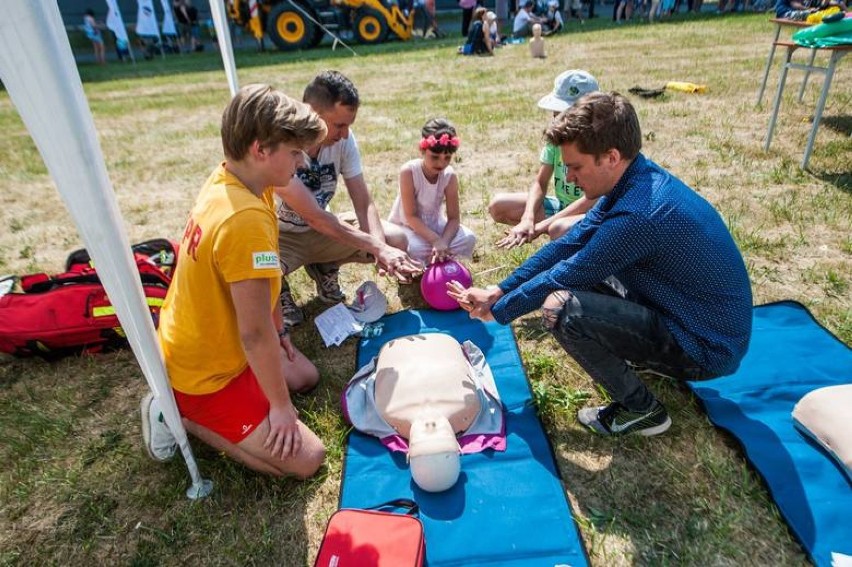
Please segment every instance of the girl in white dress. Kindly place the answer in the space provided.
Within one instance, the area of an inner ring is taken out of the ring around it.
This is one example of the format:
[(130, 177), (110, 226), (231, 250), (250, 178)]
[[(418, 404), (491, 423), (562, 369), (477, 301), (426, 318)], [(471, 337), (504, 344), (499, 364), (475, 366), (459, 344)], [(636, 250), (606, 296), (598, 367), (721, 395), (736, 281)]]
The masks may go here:
[(445, 119), (435, 118), (428, 121), (422, 128), (419, 146), (421, 158), (409, 161), (402, 166), (399, 176), (399, 194), (394, 203), (388, 220), (402, 228), (408, 238), (408, 255), (427, 264), (457, 257), (471, 259), (476, 240), (474, 234), (460, 223), (459, 188), (458, 179), (450, 163), (460, 144), (460, 140), (453, 125)]

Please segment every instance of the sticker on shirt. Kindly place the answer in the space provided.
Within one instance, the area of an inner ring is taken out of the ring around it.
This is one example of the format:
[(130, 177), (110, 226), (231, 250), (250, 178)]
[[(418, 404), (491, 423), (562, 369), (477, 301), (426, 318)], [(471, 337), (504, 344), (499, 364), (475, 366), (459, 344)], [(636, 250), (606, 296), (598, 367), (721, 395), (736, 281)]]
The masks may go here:
[(253, 269), (273, 269), (279, 267), (278, 253), (271, 251), (269, 252), (256, 252), (252, 253), (252, 257)]

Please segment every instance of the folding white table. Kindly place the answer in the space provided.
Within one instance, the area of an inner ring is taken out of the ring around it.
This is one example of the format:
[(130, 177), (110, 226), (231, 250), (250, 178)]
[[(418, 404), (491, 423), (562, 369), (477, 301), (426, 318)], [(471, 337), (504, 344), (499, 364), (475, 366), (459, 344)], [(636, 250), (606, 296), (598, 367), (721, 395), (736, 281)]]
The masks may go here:
[[(793, 42), (785, 41), (775, 41), (773, 47), (784, 47), (786, 51), (785, 59), (774, 103), (764, 147), (765, 152), (769, 148), (776, 124), (779, 109), (789, 69), (797, 69), (806, 71), (807, 75), (811, 73), (822, 73), (824, 77), (822, 88), (815, 112), (801, 167), (807, 169), (815, 138), (820, 122), (837, 63), (847, 54), (852, 52), (852, 45), (844, 45), (814, 48), (801, 46)], [(791, 62), (793, 52), (798, 48), (811, 49), (811, 55), (809, 63), (805, 64)], [(820, 66), (813, 63), (817, 52), (829, 54), (829, 60), (827, 66)], [(800, 101), (803, 92), (800, 92)]]
[[(775, 25), (775, 32), (766, 63), (763, 77), (756, 104), (760, 106), (764, 94), (773, 60), (779, 41), (781, 30), (786, 27), (797, 29), (808, 27), (812, 25), (802, 21), (777, 18), (771, 18), (769, 21)], [(801, 101), (808, 78), (806, 74), (799, 96), (800, 101)], [(812, 54), (810, 63), (813, 64), (814, 52)]]

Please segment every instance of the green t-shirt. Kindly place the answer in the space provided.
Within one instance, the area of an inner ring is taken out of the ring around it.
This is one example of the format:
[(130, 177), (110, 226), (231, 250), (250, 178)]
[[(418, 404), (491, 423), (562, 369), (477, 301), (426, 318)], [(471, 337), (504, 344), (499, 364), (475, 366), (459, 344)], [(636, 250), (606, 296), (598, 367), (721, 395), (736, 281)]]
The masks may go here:
[(560, 148), (549, 143), (547, 143), (540, 153), (540, 163), (553, 166), (554, 178), (555, 194), (560, 203), (561, 208), (564, 208), (581, 197), (583, 194), (581, 189), (573, 183), (565, 181), (567, 169), (563, 163)]

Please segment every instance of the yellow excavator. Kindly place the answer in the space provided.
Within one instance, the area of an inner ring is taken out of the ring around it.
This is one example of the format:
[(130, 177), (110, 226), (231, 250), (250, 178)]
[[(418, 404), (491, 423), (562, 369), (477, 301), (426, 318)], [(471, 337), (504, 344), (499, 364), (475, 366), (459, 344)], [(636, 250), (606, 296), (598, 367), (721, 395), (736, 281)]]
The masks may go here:
[(384, 42), (391, 34), (402, 40), (409, 40), (413, 34), (415, 11), (401, 9), (397, 3), (386, 0), (228, 0), (228, 15), (233, 22), (248, 29), (260, 43), (265, 33), (280, 50), (306, 49), (318, 45), (326, 32), (337, 35), (344, 30), (351, 30), (354, 37), (362, 44), (376, 44)]

